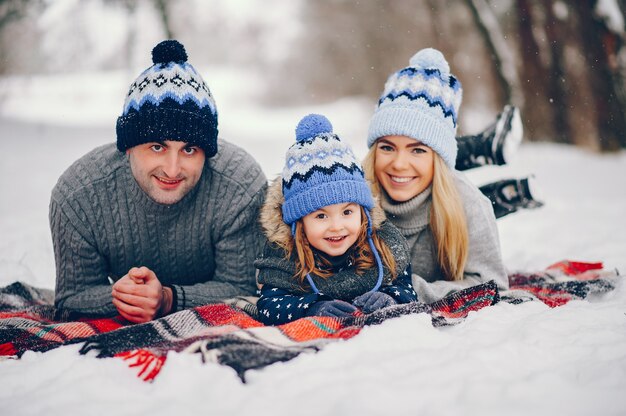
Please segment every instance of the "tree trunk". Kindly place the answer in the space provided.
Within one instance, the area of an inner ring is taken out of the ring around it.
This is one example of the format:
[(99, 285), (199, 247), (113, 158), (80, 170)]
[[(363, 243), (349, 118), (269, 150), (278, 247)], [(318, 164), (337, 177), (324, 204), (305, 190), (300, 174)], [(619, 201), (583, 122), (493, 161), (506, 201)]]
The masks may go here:
[(555, 135), (550, 114), (554, 110), (546, 94), (548, 88), (544, 66), (541, 60), (541, 54), (540, 47), (533, 33), (534, 18), (530, 1), (526, 0), (519, 0), (517, 3), (518, 25), (520, 56), (523, 63), (521, 70), (524, 82), (522, 84), (526, 100), (522, 110), (522, 116), (525, 126), (526, 136), (531, 140), (553, 140)]
[(548, 95), (551, 106), (552, 123), (555, 135), (555, 141), (562, 143), (572, 143), (573, 139), (570, 128), (569, 119), (569, 112), (567, 95), (565, 87), (567, 80), (564, 68), (563, 57), (563, 47), (565, 40), (560, 25), (553, 12), (554, 0), (550, 0), (544, 7), (546, 15), (546, 30), (547, 40), (550, 56), (550, 67), (547, 78), (548, 79), (547, 86)]
[(496, 17), (488, 4), (485, 0), (466, 0), (466, 3), (471, 11), (477, 26), (484, 40), (490, 54), (494, 62), (496, 77), (503, 93), (503, 103), (510, 103), (519, 106), (523, 106), (524, 102), (524, 97), (520, 89), (519, 78), (515, 63), (515, 59), (511, 53), (503, 35), (499, 24)]
[(581, 0), (573, 3), (581, 29), (581, 40), (582, 50), (587, 66), (587, 72), (591, 87), (596, 112), (595, 116), (599, 137), (599, 146), (601, 150), (615, 150), (626, 147), (626, 121), (625, 110), (620, 99), (620, 93), (617, 88), (616, 76), (611, 68), (610, 57), (611, 34), (603, 23), (594, 17), (595, 0)]
[(136, 12), (137, 4), (136, 0), (126, 0), (124, 3), (126, 10), (128, 22), (128, 29), (125, 48), (126, 52), (126, 67), (131, 73), (134, 69), (134, 54), (137, 35)]
[(165, 33), (167, 39), (175, 39), (173, 30), (172, 30), (170, 18), (169, 13), (169, 9), (168, 5), (170, 0), (154, 0), (156, 8), (159, 14)]
[(441, 2), (441, 0), (428, 0), (427, 5), (430, 10), (430, 25), (431, 33), (430, 37), (436, 42), (435, 46), (439, 51), (454, 50), (454, 49), (450, 47), (448, 40), (454, 41), (451, 36), (444, 36), (441, 29), (445, 27), (446, 5)]
[(28, 7), (32, 5), (34, 2), (30, 0), (0, 0), (0, 33), (5, 26), (14, 21), (21, 19), (26, 14)]

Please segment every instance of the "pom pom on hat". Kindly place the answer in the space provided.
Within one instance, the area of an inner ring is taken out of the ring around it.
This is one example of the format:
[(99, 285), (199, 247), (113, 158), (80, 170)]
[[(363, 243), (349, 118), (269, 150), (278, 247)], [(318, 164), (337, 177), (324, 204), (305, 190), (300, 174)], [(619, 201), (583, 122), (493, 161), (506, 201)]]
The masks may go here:
[(441, 52), (432, 48), (427, 48), (421, 50), (414, 55), (410, 60), (410, 65), (413, 67), (423, 69), (438, 69), (442, 74), (449, 75), (450, 73), (450, 68), (448, 63), (445, 58)]
[(310, 114), (301, 119), (296, 128), (296, 142), (302, 142), (313, 139), (315, 137), (321, 134), (327, 133), (329, 134), (333, 132), (333, 128), (331, 123), (325, 116), (317, 114)]
[(186, 62), (188, 58), (187, 54), (183, 45), (175, 40), (165, 40), (155, 46), (152, 51), (152, 60), (154, 64), (165, 64), (169, 62)]

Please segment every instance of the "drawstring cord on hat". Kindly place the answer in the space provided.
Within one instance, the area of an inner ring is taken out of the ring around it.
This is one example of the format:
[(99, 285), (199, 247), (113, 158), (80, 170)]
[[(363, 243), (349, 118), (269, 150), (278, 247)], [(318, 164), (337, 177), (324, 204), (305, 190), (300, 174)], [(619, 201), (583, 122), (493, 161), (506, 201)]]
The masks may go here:
[[(364, 211), (366, 215), (368, 221), (367, 232), (368, 243), (371, 249), (376, 261), (378, 270), (378, 275), (377, 282), (373, 289), (370, 290), (370, 292), (376, 292), (381, 287), (383, 279), (383, 268), (381, 259), (379, 254), (373, 242), (372, 237), (372, 221), (369, 212), (366, 208)], [(318, 290), (309, 273), (307, 273), (306, 277), (308, 282), (313, 290), (317, 295), (322, 293)], [(292, 234), (295, 238), (295, 221), (292, 225)]]

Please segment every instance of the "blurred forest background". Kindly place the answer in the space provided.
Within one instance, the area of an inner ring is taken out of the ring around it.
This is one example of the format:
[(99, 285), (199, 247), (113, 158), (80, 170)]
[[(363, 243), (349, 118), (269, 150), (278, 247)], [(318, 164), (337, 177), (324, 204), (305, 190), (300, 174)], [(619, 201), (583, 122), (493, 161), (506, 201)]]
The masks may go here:
[[(569, 2), (554, 0), (323, 0), (315, 1), (245, 0), (0, 0), (0, 77), (124, 69), (135, 72), (144, 68), (146, 51), (163, 38), (177, 38), (193, 53), (192, 64), (246, 65), (263, 75), (263, 100), (268, 106), (328, 102), (349, 96), (363, 96), (375, 103), (389, 74), (407, 65), (410, 57), (421, 48), (432, 46), (443, 51), (464, 88), (464, 108), (484, 108), (495, 113), (507, 102), (521, 107), (526, 140), (568, 143), (606, 152), (626, 148), (626, 60), (624, 11), (626, 0), (580, 0)], [(461, 110), (461, 127), (465, 119)], [(210, 86), (210, 76), (204, 76)]]

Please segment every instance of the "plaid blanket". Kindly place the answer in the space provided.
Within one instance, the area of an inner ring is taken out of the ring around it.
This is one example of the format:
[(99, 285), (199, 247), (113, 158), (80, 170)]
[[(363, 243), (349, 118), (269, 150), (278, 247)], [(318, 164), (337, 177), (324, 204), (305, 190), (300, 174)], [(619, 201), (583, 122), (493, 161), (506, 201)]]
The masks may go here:
[(130, 367), (137, 368), (138, 376), (147, 381), (154, 380), (164, 364), (169, 351), (200, 354), (204, 362), (215, 362), (232, 367), (244, 382), (246, 370), (259, 369), (276, 362), (287, 361), (304, 352), (317, 352), (328, 343), (353, 338), (365, 326), (378, 324), (390, 318), (417, 313), (429, 313), (435, 327), (453, 325), (461, 321), (470, 313), (502, 301), (514, 304), (539, 300), (552, 307), (562, 305), (573, 299), (583, 299), (592, 293), (608, 292), (614, 288), (611, 277), (618, 275), (617, 271), (602, 271), (602, 263), (586, 263), (563, 261), (537, 273), (516, 273), (510, 275), (510, 290), (500, 293), (493, 281), (456, 292), (432, 304), (415, 303), (391, 306), (370, 314), (338, 319), (327, 317), (309, 317), (275, 327), (265, 326), (255, 319), (257, 311), (252, 298), (236, 298), (222, 304), (208, 305), (176, 313), (148, 323), (133, 325), (119, 317), (112, 318), (68, 320), (55, 314), (52, 291), (34, 288), (19, 282), (0, 289), (0, 356), (18, 358), (27, 350), (44, 351), (64, 345), (82, 343), (81, 355), (95, 350), (97, 357), (117, 357), (126, 361)]

